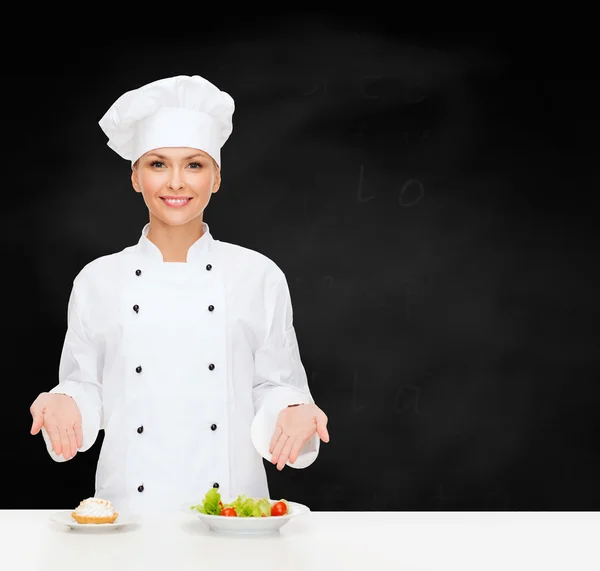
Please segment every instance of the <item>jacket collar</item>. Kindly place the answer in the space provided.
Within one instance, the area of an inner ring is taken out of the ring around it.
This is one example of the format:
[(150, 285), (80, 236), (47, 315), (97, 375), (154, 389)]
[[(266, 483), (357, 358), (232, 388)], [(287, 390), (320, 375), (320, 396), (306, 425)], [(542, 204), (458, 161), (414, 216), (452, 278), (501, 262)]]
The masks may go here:
[[(203, 221), (203, 235), (194, 243), (188, 248), (187, 259), (187, 263), (196, 263), (202, 261), (204, 258), (203, 254), (210, 250), (210, 247), (213, 240), (208, 224)], [(144, 226), (138, 243), (138, 247), (141, 254), (149, 257), (158, 261), (163, 262), (163, 257), (161, 252), (157, 246), (147, 238), (150, 225), (149, 223)]]

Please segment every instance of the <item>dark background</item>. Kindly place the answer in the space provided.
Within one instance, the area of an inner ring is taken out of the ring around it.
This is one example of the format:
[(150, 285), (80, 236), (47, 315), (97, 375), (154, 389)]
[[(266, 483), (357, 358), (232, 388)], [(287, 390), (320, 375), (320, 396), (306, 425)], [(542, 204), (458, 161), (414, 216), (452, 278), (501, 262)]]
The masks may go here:
[(4, 310), (4, 479), (9, 478), (1, 508), (64, 508), (94, 493), (94, 472), (102, 437), (90, 451), (60, 465), (48, 457), (41, 436), (31, 437), (29, 406), (38, 393), (55, 386), (72, 279), (87, 262), (135, 243), (148, 216), (140, 196), (130, 188), (130, 165), (109, 149), (97, 122), (119, 94), (156, 79), (177, 74), (201, 74), (235, 97), (234, 133), (223, 149), (223, 184), (204, 215), (216, 238), (255, 249), (272, 258), (286, 273), (291, 289), (297, 335), (314, 396), (329, 417), (330, 441), (315, 464), (305, 470), (267, 468), (272, 495), (305, 503), (315, 510), (600, 510), (598, 349), (597, 258), (595, 235), (598, 149), (597, 102), (600, 91), (588, 45), (579, 40), (528, 34), (400, 33), (385, 18), (289, 13), (173, 38), (153, 37), (43, 44), (32, 60), (13, 52), (5, 77), (3, 190)]

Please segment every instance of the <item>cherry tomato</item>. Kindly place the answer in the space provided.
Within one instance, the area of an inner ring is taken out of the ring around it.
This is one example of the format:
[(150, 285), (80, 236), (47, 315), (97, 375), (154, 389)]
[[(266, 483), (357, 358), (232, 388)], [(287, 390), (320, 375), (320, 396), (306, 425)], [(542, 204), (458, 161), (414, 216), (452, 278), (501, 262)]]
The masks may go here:
[(222, 508), (220, 515), (222, 516), (237, 517), (237, 513), (233, 507), (228, 507), (223, 509)]
[(274, 516), (281, 516), (286, 514), (287, 512), (287, 507), (285, 503), (280, 501), (274, 504), (271, 509), (271, 515)]

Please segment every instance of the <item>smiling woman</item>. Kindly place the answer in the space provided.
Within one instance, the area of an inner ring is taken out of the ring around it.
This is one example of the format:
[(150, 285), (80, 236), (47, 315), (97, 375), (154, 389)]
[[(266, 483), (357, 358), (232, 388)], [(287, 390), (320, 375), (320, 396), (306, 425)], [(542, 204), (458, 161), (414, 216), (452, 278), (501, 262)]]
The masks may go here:
[(287, 466), (303, 469), (316, 461), (320, 440), (328, 441), (327, 418), (312, 398), (295, 335), (289, 287), (281, 269), (263, 253), (213, 238), (203, 213), (221, 183), (221, 149), (232, 131), (233, 99), (201, 76), (178, 76), (157, 81), (121, 95), (100, 121), (110, 148), (131, 162), (132, 189), (141, 194), (149, 213), (149, 221), (142, 230), (138, 243), (90, 262), (75, 277), (68, 307), (68, 326), (59, 368), (59, 384), (40, 394), (31, 407), (33, 435), (41, 431), (52, 459), (61, 462), (91, 448), (102, 428), (105, 432), (96, 473), (96, 496), (110, 501), (116, 509), (135, 512), (177, 509), (206, 487), (228, 496), (269, 497), (264, 461), (269, 460), (280, 470)]
[[(168, 147), (151, 150), (140, 157), (133, 165), (131, 178), (134, 191), (141, 193), (149, 212), (150, 222), (148, 238), (167, 253), (165, 261), (185, 261), (182, 251), (177, 252), (173, 247), (173, 227), (181, 227), (177, 233), (179, 242), (187, 243), (196, 240), (193, 233), (196, 229), (190, 224), (194, 219), (201, 218), (213, 194), (219, 190), (221, 180), (220, 171), (215, 162), (207, 153), (188, 147)], [(192, 234), (185, 238), (191, 230)]]

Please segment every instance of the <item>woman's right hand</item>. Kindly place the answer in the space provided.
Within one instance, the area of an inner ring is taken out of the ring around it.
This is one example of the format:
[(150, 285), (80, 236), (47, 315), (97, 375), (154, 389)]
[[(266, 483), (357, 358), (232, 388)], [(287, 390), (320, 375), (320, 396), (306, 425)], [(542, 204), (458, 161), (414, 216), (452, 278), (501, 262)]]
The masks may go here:
[(35, 435), (44, 427), (49, 437), (54, 451), (57, 455), (63, 455), (66, 460), (73, 458), (82, 444), (83, 440), (81, 414), (75, 401), (69, 395), (43, 392), (35, 399), (30, 408), (33, 421), (30, 434)]

